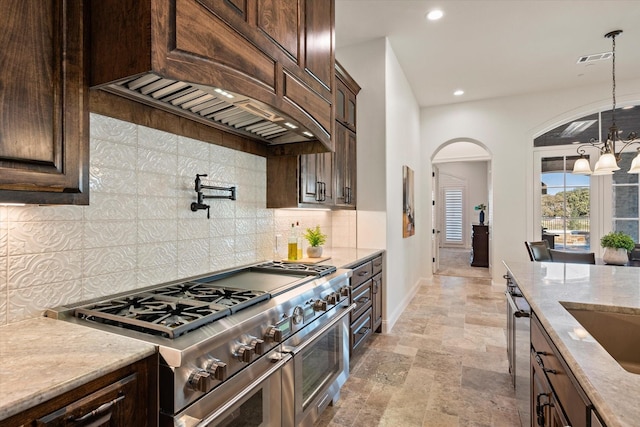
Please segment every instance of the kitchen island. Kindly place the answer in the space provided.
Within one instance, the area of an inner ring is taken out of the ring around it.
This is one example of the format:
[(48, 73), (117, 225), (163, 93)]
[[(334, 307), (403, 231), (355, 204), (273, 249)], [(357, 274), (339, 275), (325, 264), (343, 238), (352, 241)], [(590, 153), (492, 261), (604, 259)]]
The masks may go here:
[(561, 303), (571, 303), (594, 309), (598, 306), (608, 306), (611, 311), (640, 314), (640, 269), (603, 265), (572, 264), (537, 262), (520, 262), (504, 261), (506, 268), (517, 284), (537, 317), (600, 416), (607, 426), (636, 426), (640, 417), (640, 406), (637, 401), (640, 396), (640, 375), (626, 371), (596, 340), (582, 332), (582, 326)]

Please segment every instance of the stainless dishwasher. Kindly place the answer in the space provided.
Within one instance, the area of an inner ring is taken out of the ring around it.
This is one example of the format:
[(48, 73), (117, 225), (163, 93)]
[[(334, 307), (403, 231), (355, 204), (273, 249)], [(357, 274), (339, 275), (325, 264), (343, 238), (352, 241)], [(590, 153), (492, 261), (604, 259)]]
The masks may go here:
[(531, 309), (516, 283), (508, 273), (504, 277), (507, 282), (506, 296), (507, 306), (507, 348), (509, 371), (515, 391), (520, 419), (522, 427), (529, 427), (531, 422), (530, 417), (530, 321)]

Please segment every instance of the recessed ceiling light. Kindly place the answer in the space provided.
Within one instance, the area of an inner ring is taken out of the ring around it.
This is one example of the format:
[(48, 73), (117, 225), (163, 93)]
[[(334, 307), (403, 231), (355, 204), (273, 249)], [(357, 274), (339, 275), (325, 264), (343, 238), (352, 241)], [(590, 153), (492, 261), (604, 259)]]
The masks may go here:
[(456, 96), (460, 96), (464, 94), (464, 90), (459, 89), (453, 92), (455, 93), (452, 93)]
[(635, 106), (632, 105), (628, 106), (622, 107), (623, 110), (633, 109), (634, 107)]
[(434, 21), (442, 18), (444, 14), (442, 10), (437, 9), (429, 12), (428, 12), (426, 16), (428, 20)]

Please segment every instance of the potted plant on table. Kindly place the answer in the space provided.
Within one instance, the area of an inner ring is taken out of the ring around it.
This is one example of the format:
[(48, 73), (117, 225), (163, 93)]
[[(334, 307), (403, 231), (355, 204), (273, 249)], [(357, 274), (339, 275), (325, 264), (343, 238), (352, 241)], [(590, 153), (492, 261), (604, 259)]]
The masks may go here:
[(635, 243), (631, 236), (623, 232), (617, 231), (619, 232), (611, 232), (605, 235), (601, 239), (601, 246), (605, 248), (603, 256), (603, 260), (606, 264), (619, 265), (624, 265), (629, 261), (628, 253), (635, 248)]
[(308, 242), (310, 246), (307, 247), (307, 254), (309, 258), (317, 258), (322, 256), (322, 246), (326, 241), (327, 236), (321, 230), (319, 224), (314, 228), (307, 228), (304, 237)]

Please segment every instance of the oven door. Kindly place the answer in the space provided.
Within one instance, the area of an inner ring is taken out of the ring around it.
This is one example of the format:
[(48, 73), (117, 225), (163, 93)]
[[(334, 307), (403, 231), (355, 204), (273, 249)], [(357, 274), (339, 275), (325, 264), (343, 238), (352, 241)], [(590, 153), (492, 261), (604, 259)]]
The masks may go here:
[(356, 304), (348, 307), (341, 305), (335, 307), (284, 342), (283, 351), (292, 354), (293, 358), (285, 367), (283, 371), (283, 426), (312, 426), (327, 405), (338, 400), (340, 389), (349, 376), (349, 314)]
[[(279, 427), (283, 424), (281, 420), (282, 386), (282, 369), (291, 358), (289, 354), (283, 354), (276, 350), (272, 351), (254, 362), (249, 366), (204, 396), (172, 419), (168, 418), (160, 425), (175, 427), (209, 427), (218, 426), (231, 427), (236, 426)], [(251, 420), (249, 425), (246, 420)]]

